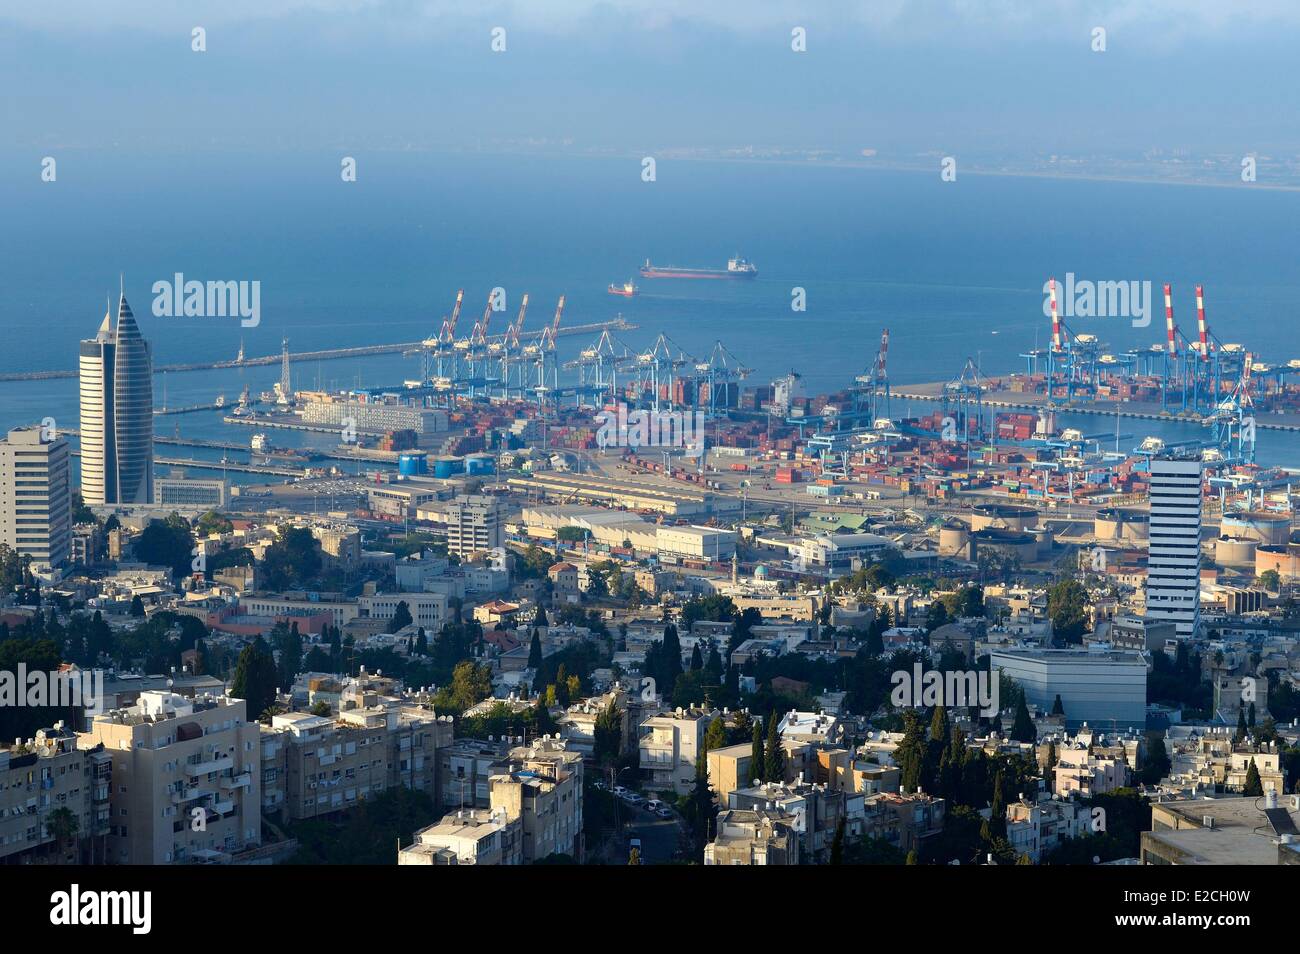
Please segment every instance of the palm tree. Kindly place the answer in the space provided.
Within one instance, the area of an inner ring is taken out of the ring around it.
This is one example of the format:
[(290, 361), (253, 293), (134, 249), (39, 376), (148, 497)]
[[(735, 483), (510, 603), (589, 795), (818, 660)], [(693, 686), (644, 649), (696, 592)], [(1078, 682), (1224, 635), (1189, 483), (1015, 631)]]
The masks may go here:
[(79, 827), (79, 820), (73, 812), (66, 807), (60, 807), (52, 810), (45, 823), (45, 827), (48, 833), (54, 837), (56, 850), (63, 850), (67, 848), (77, 834)]

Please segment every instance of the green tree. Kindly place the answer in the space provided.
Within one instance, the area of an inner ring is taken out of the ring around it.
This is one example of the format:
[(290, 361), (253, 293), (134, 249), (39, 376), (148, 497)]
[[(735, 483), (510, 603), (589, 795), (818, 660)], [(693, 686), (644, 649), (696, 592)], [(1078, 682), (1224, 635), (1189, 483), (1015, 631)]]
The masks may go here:
[(464, 660), (455, 666), (450, 686), (440, 691), (439, 697), (435, 699), (435, 707), (447, 707), (459, 714), (492, 695), (491, 670), (487, 665), (481, 666), (470, 660)]
[(55, 838), (55, 843), (60, 849), (68, 846), (77, 836), (79, 829), (79, 819), (67, 806), (60, 806), (51, 811), (45, 822), (46, 829)]
[(764, 760), (763, 780), (771, 782), (785, 782), (785, 759), (784, 752), (781, 746), (778, 727), (777, 712), (772, 712), (769, 718)]
[(529, 654), (527, 664), (528, 668), (540, 673), (543, 665), (543, 654), (538, 627), (534, 626), (531, 637)]
[(239, 656), (230, 692), (232, 696), (246, 701), (246, 710), (250, 720), (255, 719), (274, 704), (276, 697), (277, 672), (274, 657), (267, 643), (259, 636), (254, 642), (244, 647)]
[(753, 724), (751, 750), (751, 775), (753, 779), (765, 780), (765, 757), (763, 728), (761, 720), (755, 720)]
[(597, 716), (593, 732), (593, 758), (597, 764), (608, 764), (616, 761), (621, 753), (623, 735), (622, 722), (622, 714), (612, 700)]
[(408, 604), (403, 600), (398, 602), (394, 612), (394, 617), (389, 621), (387, 632), (391, 634), (399, 632), (403, 628), (412, 624), (413, 619), (410, 613)]
[(273, 649), (279, 656), (278, 673), (278, 685), (286, 691), (291, 687), (296, 676), (301, 671), (302, 661), (302, 642), (297, 622), (293, 621), (288, 627), (281, 623), (273, 628), (270, 641)]
[(1021, 695), (1017, 706), (1014, 723), (1010, 735), (1014, 741), (1034, 744), (1037, 740), (1037, 731), (1028, 711), (1023, 695)]
[(205, 536), (216, 534), (228, 534), (234, 531), (233, 522), (226, 516), (214, 510), (210, 510), (200, 516), (196, 524), (197, 530)]
[(706, 731), (704, 739), (704, 753), (723, 747), (727, 744), (727, 732), (724, 718), (720, 717), (713, 720)]
[(927, 750), (922, 734), (921, 723), (914, 710), (908, 709), (903, 712), (904, 735), (893, 755), (894, 762), (900, 767), (900, 787), (903, 792), (911, 793), (920, 788), (928, 789), (925, 773)]
[(130, 615), (135, 618), (143, 618), (146, 614), (144, 605), (140, 596), (137, 594), (133, 596), (130, 607)]
[(709, 786), (705, 756), (702, 754), (697, 757), (695, 779), (690, 796), (690, 813), (694, 837), (695, 856), (697, 860), (703, 860), (704, 845), (708, 842), (715, 814), (713, 794)]
[(660, 680), (663, 684), (665, 694), (671, 694), (677, 679), (683, 672), (681, 646), (677, 628), (674, 624), (668, 623), (665, 628), (662, 650)]
[(267, 588), (276, 591), (282, 591), (315, 579), (320, 573), (322, 562), (319, 545), (308, 528), (284, 524), (277, 528), (277, 539), (266, 550), (263, 562), (263, 572)]
[(137, 557), (146, 563), (170, 568), (173, 578), (185, 576), (191, 573), (193, 554), (195, 543), (187, 520), (173, 512), (164, 520), (151, 520), (136, 540), (134, 546)]
[(1078, 580), (1068, 576), (1054, 584), (1048, 592), (1048, 614), (1052, 624), (1054, 641), (1059, 644), (1071, 644), (1080, 643), (1087, 628), (1087, 617), (1088, 595), (1086, 590)]
[(1252, 758), (1249, 764), (1242, 791), (1243, 795), (1249, 797), (1262, 797), (1264, 793), (1261, 778), (1255, 760)]

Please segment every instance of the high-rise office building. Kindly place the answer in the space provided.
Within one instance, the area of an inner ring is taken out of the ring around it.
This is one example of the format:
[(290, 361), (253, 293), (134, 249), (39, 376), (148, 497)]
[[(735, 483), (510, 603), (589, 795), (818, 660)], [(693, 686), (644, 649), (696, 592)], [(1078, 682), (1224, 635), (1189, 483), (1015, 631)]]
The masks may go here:
[(120, 297), (115, 330), (107, 312), (95, 338), (81, 341), (79, 372), (80, 377), (81, 489), (86, 504), (151, 504), (153, 500), (153, 406), (151, 353), (138, 328), (124, 294)]
[(1174, 622), (1179, 639), (1190, 638), (1196, 634), (1199, 621), (1199, 570), (1202, 492), (1202, 463), (1198, 460), (1152, 458), (1151, 465), (1149, 541), (1146, 593), (1146, 617)]
[(484, 495), (460, 495), (447, 504), (445, 511), (449, 552), (459, 557), (466, 557), (473, 553), (489, 551), (502, 546), (502, 528), (500, 518), (500, 509), (495, 498)]
[(44, 569), (60, 566), (69, 559), (71, 540), (70, 456), (67, 441), (38, 426), (15, 428), (0, 443), (0, 541), (22, 556), (30, 556), (34, 567)]

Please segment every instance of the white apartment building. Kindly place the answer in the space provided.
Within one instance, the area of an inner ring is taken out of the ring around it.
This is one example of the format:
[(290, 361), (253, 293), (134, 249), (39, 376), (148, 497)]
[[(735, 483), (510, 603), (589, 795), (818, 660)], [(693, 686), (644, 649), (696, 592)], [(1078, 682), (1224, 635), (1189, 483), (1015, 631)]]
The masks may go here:
[(503, 813), (508, 820), (520, 820), (522, 828), (522, 863), (532, 863), (553, 854), (565, 854), (581, 861), (583, 850), (583, 762), (580, 753), (567, 750), (564, 741), (543, 737), (526, 746), (513, 749), (489, 779), (491, 809)]
[(1017, 855), (1027, 855), (1036, 865), (1065, 840), (1082, 837), (1092, 833), (1092, 810), (1080, 800), (1042, 795), (1032, 800), (1023, 796), (1006, 807), (1006, 820), (1007, 840)]
[(0, 541), (21, 556), (29, 556), (35, 569), (47, 569), (62, 566), (70, 557), (71, 539), (70, 453), (67, 441), (50, 433), (40, 426), (14, 428), (0, 443)]
[(245, 701), (228, 697), (186, 698), (168, 691), (146, 691), (132, 708), (111, 710), (95, 717), (88, 731), (79, 734), (79, 745), (86, 747), (102, 744), (112, 759), (112, 787), (106, 862), (127, 864), (171, 864), (218, 858), (260, 845), (261, 778), (258, 723), (247, 721)]
[(14, 748), (0, 748), (0, 864), (15, 862), (19, 857), (47, 851), (56, 837), (50, 829), (51, 815), (60, 809), (67, 809), (76, 821), (78, 836), (85, 839), (106, 834), (109, 818), (109, 790), (111, 786), (111, 761), (101, 747), (79, 748), (75, 734), (57, 722), (52, 728), (39, 730), (33, 738)]
[(713, 720), (721, 717), (720, 711), (692, 707), (688, 709), (681, 708), (647, 718), (641, 723), (638, 743), (640, 768), (648, 788), (659, 790), (671, 790), (677, 794), (687, 794), (694, 782), (696, 771), (696, 761), (703, 748), (704, 736)]
[(1151, 465), (1149, 543), (1146, 591), (1146, 615), (1154, 619), (1175, 621), (1178, 638), (1185, 639), (1195, 636), (1199, 622), (1199, 567), (1202, 499), (1202, 463), (1198, 460), (1152, 458)]
[(398, 865), (519, 865), (523, 863), (523, 823), (521, 818), (508, 818), (504, 810), (478, 811), (470, 809), (447, 815), (436, 824), (416, 832), (414, 845), (399, 850)]

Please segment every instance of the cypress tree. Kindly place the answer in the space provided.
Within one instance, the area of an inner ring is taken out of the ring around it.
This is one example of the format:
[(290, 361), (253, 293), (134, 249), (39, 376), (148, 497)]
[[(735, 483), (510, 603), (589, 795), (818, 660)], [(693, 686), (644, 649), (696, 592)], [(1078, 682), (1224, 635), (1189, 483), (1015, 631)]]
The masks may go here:
[(783, 783), (785, 779), (785, 766), (784, 753), (781, 747), (779, 738), (777, 714), (773, 712), (769, 718), (763, 777), (764, 781)]
[(691, 672), (697, 672), (703, 669), (703, 659), (697, 642), (692, 651), (690, 666)]
[(245, 647), (239, 656), (230, 692), (231, 696), (246, 700), (246, 717), (251, 721), (258, 719), (264, 711), (275, 702), (277, 677), (275, 660), (265, 641), (259, 636), (253, 643)]
[(1005, 835), (1005, 812), (1006, 808), (1003, 795), (1004, 779), (1003, 773), (1000, 768), (994, 778), (992, 797), (990, 805), (991, 812), (990, 821), (990, 829), (997, 838)]
[(933, 711), (930, 729), (930, 741), (947, 744), (950, 729), (945, 707), (939, 704)]
[(708, 842), (714, 814), (713, 794), (709, 786), (705, 756), (701, 754), (697, 759), (695, 780), (691, 795), (692, 811), (694, 826), (696, 856), (702, 861), (704, 845)]
[(540, 671), (543, 663), (543, 658), (538, 626), (534, 626), (532, 633), (527, 666), (535, 671)]
[(1248, 767), (1243, 789), (1243, 795), (1248, 797), (1253, 796), (1258, 797), (1264, 795), (1260, 774), (1254, 759), (1252, 758)]
[(921, 724), (914, 711), (909, 709), (904, 712), (904, 736), (894, 753), (893, 757), (900, 770), (900, 790), (905, 793), (912, 793), (922, 786), (924, 781), (924, 765), (927, 749), (922, 734)]
[(669, 623), (665, 628), (663, 643), (663, 680), (665, 684), (665, 692), (670, 694), (675, 685), (677, 677), (683, 673), (680, 639), (675, 624)]
[(726, 727), (725, 720), (720, 717), (713, 720), (706, 731), (704, 742), (705, 753), (726, 745)]
[(763, 730), (761, 720), (755, 720), (753, 724), (751, 750), (751, 769), (750, 773), (751, 779), (743, 781), (747, 783), (753, 779), (757, 779), (761, 781), (765, 779), (765, 760)]
[(842, 815), (838, 822), (832, 844), (830, 856), (830, 864), (835, 865), (842, 865), (845, 834), (845, 820)]
[(1011, 732), (1011, 737), (1014, 741), (1030, 743), (1036, 742), (1037, 736), (1036, 730), (1022, 695), (1018, 702), (1015, 718)]
[(704, 664), (704, 671), (711, 681), (720, 681), (723, 673), (723, 667), (721, 657), (716, 644), (712, 644), (707, 659)]

